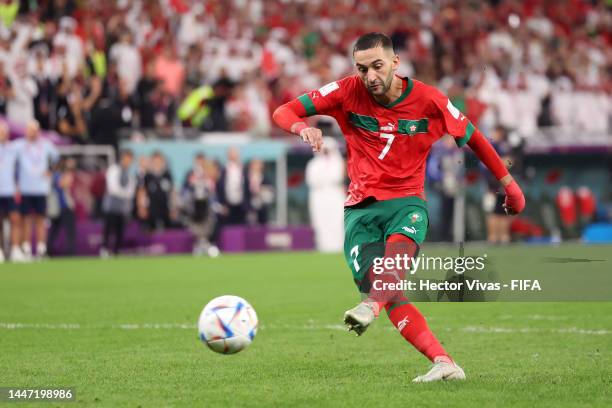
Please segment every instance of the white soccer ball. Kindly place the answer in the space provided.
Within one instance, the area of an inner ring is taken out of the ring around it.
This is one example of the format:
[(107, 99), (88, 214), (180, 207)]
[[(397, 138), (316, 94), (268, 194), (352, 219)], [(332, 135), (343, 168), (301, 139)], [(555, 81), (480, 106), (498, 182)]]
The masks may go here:
[(237, 296), (226, 295), (218, 297), (210, 301), (204, 308), (199, 318), (198, 327), (200, 339), (211, 349), (216, 352), (226, 354), (234, 354), (244, 349), (251, 344), (257, 332), (258, 320), (256, 313), (252, 306), (245, 300)]

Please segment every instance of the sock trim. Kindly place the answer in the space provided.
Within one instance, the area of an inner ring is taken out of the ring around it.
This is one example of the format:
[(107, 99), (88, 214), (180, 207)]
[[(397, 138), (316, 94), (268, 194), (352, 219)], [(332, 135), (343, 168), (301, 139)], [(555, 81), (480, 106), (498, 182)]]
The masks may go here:
[(410, 304), (410, 302), (408, 301), (402, 301), (394, 303), (391, 307), (388, 308), (387, 313), (387, 314), (391, 314), (392, 311), (398, 307), (403, 305)]

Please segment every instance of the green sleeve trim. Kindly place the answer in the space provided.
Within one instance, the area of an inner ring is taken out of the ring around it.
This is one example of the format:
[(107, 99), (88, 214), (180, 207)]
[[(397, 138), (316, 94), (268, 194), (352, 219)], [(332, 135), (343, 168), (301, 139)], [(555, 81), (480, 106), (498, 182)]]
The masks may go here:
[(297, 98), (301, 102), (305, 109), (307, 116), (312, 116), (317, 114), (316, 109), (312, 100), (309, 96), (308, 94), (304, 94)]
[(467, 124), (466, 129), (465, 135), (461, 138), (459, 139), (455, 139), (457, 146), (461, 148), (462, 147), (469, 142), (470, 139), (475, 129), (475, 128), (471, 122), (468, 122), (468, 126)]

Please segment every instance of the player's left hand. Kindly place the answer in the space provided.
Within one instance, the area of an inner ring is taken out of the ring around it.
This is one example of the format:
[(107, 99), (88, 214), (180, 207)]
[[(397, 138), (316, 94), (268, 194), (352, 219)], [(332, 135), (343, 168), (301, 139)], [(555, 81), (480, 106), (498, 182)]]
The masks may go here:
[(524, 210), (525, 206), (525, 199), (524, 195), (517, 182), (514, 180), (505, 187), (505, 191), (506, 195), (505, 202), (503, 206), (505, 210), (508, 215), (513, 215), (518, 214)]

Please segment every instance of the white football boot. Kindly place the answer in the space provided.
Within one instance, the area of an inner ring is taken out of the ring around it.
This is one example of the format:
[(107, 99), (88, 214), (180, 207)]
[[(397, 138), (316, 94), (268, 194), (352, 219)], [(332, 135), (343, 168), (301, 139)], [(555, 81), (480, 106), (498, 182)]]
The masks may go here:
[(363, 334), (376, 317), (372, 306), (367, 303), (363, 302), (355, 307), (345, 312), (344, 317), (344, 323), (348, 328), (349, 331), (354, 330), (358, 337)]
[(463, 369), (453, 362), (442, 361), (434, 362), (434, 363), (431, 369), (425, 374), (417, 377), (412, 380), (413, 383), (422, 383), (445, 380), (464, 380), (466, 377)]

